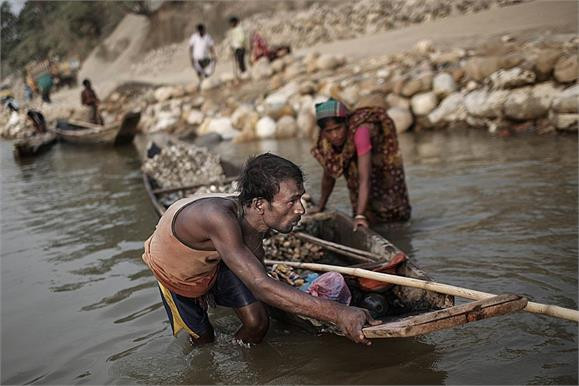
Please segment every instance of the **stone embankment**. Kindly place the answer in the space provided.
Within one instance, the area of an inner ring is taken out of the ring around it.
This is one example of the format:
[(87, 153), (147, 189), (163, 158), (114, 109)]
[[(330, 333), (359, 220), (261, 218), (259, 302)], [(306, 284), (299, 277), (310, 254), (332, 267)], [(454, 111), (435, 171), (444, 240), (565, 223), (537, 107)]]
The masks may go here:
[[(186, 85), (141, 89), (137, 93), (129, 86), (111, 94), (102, 104), (105, 121), (114, 121), (129, 109), (142, 111), (141, 127), (144, 132), (166, 131), (181, 136), (202, 136), (213, 133), (214, 137), (238, 142), (269, 138), (303, 137), (313, 139), (317, 132), (313, 105), (330, 97), (342, 100), (351, 108), (369, 104), (383, 105), (393, 119), (399, 132), (417, 131), (459, 126), (484, 128), (491, 132), (531, 131), (539, 133), (562, 131), (577, 131), (579, 86), (577, 86), (577, 38), (563, 40), (543, 35), (531, 41), (517, 41), (507, 35), (474, 49), (458, 48), (440, 50), (427, 41), (421, 41), (411, 51), (372, 58), (358, 62), (350, 62), (344, 57), (311, 53), (304, 56), (290, 55), (270, 63), (264, 59), (251, 67), (249, 79), (238, 81), (229, 73)], [(65, 112), (57, 108), (47, 112), (50, 118)], [(3, 135), (13, 135), (13, 131), (4, 130)]]
[[(364, 62), (350, 63), (343, 57), (309, 54), (302, 57), (288, 56), (273, 62), (261, 61), (251, 69), (251, 78), (234, 87), (232, 74), (205, 80), (201, 85), (169, 86), (151, 90), (129, 103), (140, 105), (143, 111), (142, 126), (146, 132), (167, 131), (185, 136), (217, 133), (222, 139), (240, 141), (269, 138), (301, 137), (313, 138), (317, 131), (314, 115), (314, 104), (330, 97), (342, 100), (351, 108), (374, 103), (384, 106), (395, 122), (399, 132), (425, 130), (460, 126), (485, 128), (491, 132), (499, 130), (532, 131), (543, 133), (559, 131), (577, 131), (579, 85), (575, 85), (577, 78), (577, 39), (562, 41), (542, 39), (525, 42), (516, 41), (505, 35), (501, 40), (473, 49), (438, 50), (427, 41), (421, 41), (412, 51), (370, 59)], [(109, 106), (125, 105), (130, 102), (118, 93), (112, 93)]]

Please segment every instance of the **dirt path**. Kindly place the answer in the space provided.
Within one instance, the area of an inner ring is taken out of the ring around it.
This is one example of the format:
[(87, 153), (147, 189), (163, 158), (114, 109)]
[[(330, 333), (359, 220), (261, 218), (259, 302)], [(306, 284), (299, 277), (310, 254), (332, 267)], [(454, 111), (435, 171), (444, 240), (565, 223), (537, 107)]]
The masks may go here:
[[(505, 34), (521, 38), (541, 32), (549, 31), (554, 34), (577, 34), (577, 18), (578, 4), (575, 0), (560, 1), (540, 0), (507, 7), (492, 9), (474, 14), (456, 16), (368, 36), (318, 45), (296, 51), (303, 54), (309, 51), (345, 55), (351, 58), (362, 58), (409, 50), (420, 40), (428, 39), (438, 46), (453, 46), (468, 47)], [(82, 70), (82, 74), (95, 79), (94, 83), (99, 96), (104, 97), (120, 84), (127, 81), (139, 81), (157, 84), (172, 84), (187, 83), (196, 77), (189, 61), (186, 40), (180, 44), (180, 48), (161, 72), (150, 75), (134, 75), (129, 72), (126, 63), (120, 68), (108, 68), (104, 72), (102, 67), (89, 71)], [(69, 103), (78, 104), (80, 89), (59, 91), (53, 98), (57, 103)], [(232, 62), (228, 60), (220, 60), (216, 68), (214, 77), (232, 71)], [(106, 72), (106, 78), (101, 77)]]

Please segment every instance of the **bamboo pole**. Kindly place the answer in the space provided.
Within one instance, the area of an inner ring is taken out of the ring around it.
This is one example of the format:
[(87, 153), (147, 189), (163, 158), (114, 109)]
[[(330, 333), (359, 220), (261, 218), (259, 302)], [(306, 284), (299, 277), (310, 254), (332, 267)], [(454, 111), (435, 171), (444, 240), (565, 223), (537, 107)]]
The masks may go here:
[[(400, 276), (375, 272), (363, 269), (322, 264), (312, 263), (303, 263), (287, 261), (264, 260), (265, 264), (269, 265), (276, 264), (284, 264), (288, 266), (316, 271), (337, 272), (348, 275), (370, 279), (393, 284), (417, 288), (444, 294), (451, 295), (473, 300), (481, 300), (487, 298), (497, 296), (494, 294), (488, 293), (460, 287), (439, 283)], [(532, 302), (528, 302), (525, 310), (533, 313), (542, 314), (573, 321), (579, 322), (579, 311), (565, 308), (557, 306)]]
[(302, 232), (294, 232), (293, 234), (297, 237), (310, 242), (324, 247), (335, 252), (337, 248), (338, 250), (349, 252), (361, 256), (366, 257), (365, 261), (371, 262), (378, 262), (384, 259), (376, 254), (366, 251), (350, 247), (318, 238)]

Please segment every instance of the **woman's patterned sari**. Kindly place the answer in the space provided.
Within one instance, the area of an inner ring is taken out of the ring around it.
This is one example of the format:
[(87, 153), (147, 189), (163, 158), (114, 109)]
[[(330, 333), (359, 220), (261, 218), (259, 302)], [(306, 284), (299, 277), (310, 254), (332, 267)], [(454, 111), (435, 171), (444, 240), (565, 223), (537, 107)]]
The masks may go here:
[(359, 178), (357, 158), (354, 140), (354, 134), (361, 125), (369, 126), (372, 146), (371, 155), (371, 189), (366, 214), (371, 222), (387, 222), (408, 220), (411, 213), (402, 160), (394, 124), (383, 108), (377, 107), (366, 107), (355, 110), (348, 116), (347, 125), (347, 139), (341, 150), (337, 151), (329, 142), (320, 135), (316, 145), (312, 150), (313, 155), (333, 178), (338, 178), (343, 174), (346, 179), (354, 215), (357, 209), (359, 186)]

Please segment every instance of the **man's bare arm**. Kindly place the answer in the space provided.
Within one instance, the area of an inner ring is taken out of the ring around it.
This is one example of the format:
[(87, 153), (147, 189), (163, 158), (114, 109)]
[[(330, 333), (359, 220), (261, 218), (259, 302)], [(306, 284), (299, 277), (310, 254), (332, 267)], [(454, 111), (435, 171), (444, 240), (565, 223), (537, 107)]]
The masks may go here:
[(365, 339), (361, 330), (366, 323), (376, 324), (366, 310), (346, 306), (339, 303), (316, 297), (307, 294), (268, 276), (264, 267), (243, 241), (243, 236), (238, 221), (233, 212), (216, 205), (209, 205), (202, 207), (196, 217), (205, 219), (202, 224), (190, 222), (190, 226), (196, 229), (188, 229), (188, 233), (202, 231), (210, 238), (214, 246), (230, 270), (236, 274), (259, 300), (288, 312), (294, 313), (333, 323), (339, 326), (348, 337), (357, 342), (369, 344), (369, 341)]

